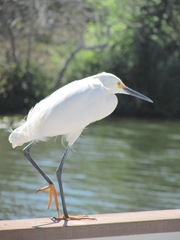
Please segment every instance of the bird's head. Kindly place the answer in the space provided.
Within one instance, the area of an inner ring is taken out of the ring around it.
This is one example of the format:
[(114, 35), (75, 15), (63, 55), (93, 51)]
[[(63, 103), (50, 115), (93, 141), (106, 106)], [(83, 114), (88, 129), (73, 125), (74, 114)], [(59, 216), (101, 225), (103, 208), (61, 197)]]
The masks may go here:
[(141, 99), (152, 103), (154, 102), (149, 98), (142, 94), (128, 87), (123, 83), (121, 79), (114, 75), (110, 73), (103, 72), (99, 74), (98, 73), (98, 77), (100, 81), (101, 81), (105, 88), (109, 89), (112, 93), (116, 94), (117, 93), (130, 95)]

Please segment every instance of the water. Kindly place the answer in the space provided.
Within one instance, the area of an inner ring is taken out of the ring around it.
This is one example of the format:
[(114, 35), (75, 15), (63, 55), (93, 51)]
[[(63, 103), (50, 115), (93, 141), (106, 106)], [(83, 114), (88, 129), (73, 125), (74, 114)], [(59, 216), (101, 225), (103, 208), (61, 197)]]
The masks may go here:
[[(101, 213), (107, 213), (133, 211), (140, 211), (162, 209), (171, 209), (180, 208), (180, 126), (179, 122), (170, 122), (123, 120), (114, 121), (109, 119), (94, 124), (85, 129), (81, 137), (74, 146), (74, 150), (70, 154), (64, 166), (63, 180), (68, 210), (71, 215), (83, 215)], [(57, 216), (54, 205), (47, 211), (48, 192), (36, 194), (36, 190), (46, 185), (46, 183), (24, 157), (22, 153), (22, 147), (12, 149), (7, 139), (9, 134), (6, 129), (10, 123), (12, 119), (8, 118), (3, 118), (0, 122), (0, 219), (16, 219)], [(32, 148), (32, 155), (49, 176), (56, 183), (55, 171), (60, 161), (64, 148), (61, 143), (61, 137), (45, 142), (39, 143)], [(19, 123), (15, 121), (14, 126)]]

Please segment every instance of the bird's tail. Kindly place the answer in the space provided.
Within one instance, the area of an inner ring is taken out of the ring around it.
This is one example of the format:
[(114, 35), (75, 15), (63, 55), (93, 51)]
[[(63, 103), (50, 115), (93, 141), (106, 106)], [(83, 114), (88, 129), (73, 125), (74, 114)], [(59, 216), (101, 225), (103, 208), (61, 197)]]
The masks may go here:
[(13, 148), (15, 148), (15, 147), (23, 145), (24, 143), (29, 141), (25, 133), (27, 132), (23, 130), (25, 130), (24, 128), (26, 127), (23, 125), (19, 127), (12, 131), (9, 137), (9, 141), (12, 145)]

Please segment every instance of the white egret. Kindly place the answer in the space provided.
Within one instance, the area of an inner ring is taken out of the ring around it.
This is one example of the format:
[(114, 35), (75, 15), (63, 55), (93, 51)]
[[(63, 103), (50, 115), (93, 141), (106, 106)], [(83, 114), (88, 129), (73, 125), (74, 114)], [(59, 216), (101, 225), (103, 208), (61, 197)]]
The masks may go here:
[(153, 102), (151, 99), (129, 88), (116, 76), (109, 73), (104, 72), (86, 78), (81, 80), (74, 81), (59, 89), (46, 98), (37, 103), (29, 112), (26, 120), (24, 124), (13, 131), (9, 136), (9, 140), (13, 147), (14, 148), (28, 142), (29, 143), (23, 150), (25, 156), (46, 181), (49, 185), (46, 187), (40, 189), (37, 191), (42, 191), (49, 190), (49, 195), (48, 208), (50, 207), (52, 199), (54, 196), (58, 217), (60, 212), (57, 195), (53, 182), (50, 179), (40, 167), (36, 163), (30, 155), (30, 149), (35, 142), (44, 141), (53, 136), (62, 135), (65, 139), (67, 143), (67, 147), (60, 163), (56, 171), (56, 175), (58, 181), (63, 211), (63, 216), (55, 219), (85, 219), (89, 217), (70, 217), (67, 210), (64, 195), (61, 176), (64, 162), (67, 157), (69, 151), (74, 143), (81, 134), (84, 128), (91, 123), (104, 118), (112, 113), (116, 107), (118, 102), (117, 98), (114, 94), (128, 94), (149, 102)]

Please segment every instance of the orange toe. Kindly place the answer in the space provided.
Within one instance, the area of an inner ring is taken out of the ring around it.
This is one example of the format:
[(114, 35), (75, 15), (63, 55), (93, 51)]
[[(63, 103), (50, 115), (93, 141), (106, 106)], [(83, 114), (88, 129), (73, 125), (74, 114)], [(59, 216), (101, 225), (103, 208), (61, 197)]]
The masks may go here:
[(58, 216), (60, 215), (60, 211), (59, 207), (58, 198), (57, 192), (55, 188), (54, 184), (49, 184), (48, 186), (38, 189), (37, 192), (41, 192), (49, 190), (47, 191), (49, 191), (49, 196), (48, 204), (47, 206), (49, 210), (50, 207), (52, 202), (53, 196), (54, 198), (55, 204)]
[(85, 216), (72, 216), (64, 217), (66, 216), (62, 216), (60, 217), (56, 217), (52, 218), (53, 221), (57, 221), (66, 220), (66, 221), (71, 220), (96, 220), (96, 218)]

